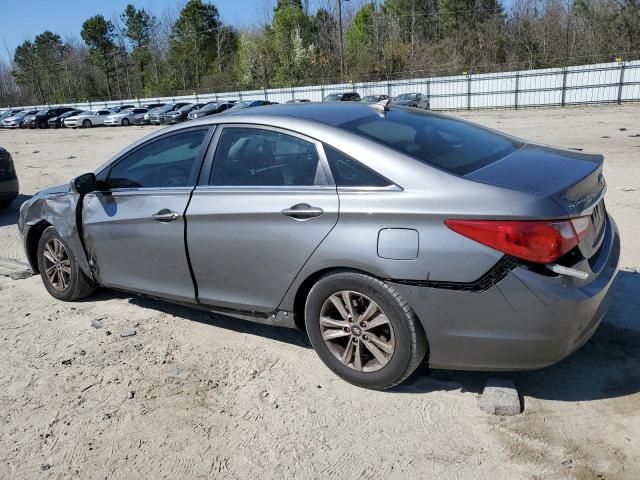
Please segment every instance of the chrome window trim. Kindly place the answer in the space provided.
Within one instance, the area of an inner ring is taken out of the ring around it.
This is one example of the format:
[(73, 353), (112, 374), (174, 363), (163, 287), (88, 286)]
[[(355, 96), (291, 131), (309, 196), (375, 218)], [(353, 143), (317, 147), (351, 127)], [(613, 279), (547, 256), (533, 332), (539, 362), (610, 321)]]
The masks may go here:
[(337, 192), (360, 192), (364, 193), (373, 192), (400, 192), (405, 190), (403, 188), (395, 184), (392, 184), (387, 186), (381, 187), (362, 186), (354, 187), (348, 187), (344, 186), (342, 187), (337, 187)]
[(335, 195), (336, 191), (335, 186), (329, 185), (307, 186), (224, 186), (198, 185), (193, 193), (204, 192), (208, 192), (212, 193), (216, 192), (221, 193), (248, 193), (252, 192), (261, 193), (268, 193), (272, 192), (277, 193), (285, 191), (290, 193), (299, 192), (329, 192)]

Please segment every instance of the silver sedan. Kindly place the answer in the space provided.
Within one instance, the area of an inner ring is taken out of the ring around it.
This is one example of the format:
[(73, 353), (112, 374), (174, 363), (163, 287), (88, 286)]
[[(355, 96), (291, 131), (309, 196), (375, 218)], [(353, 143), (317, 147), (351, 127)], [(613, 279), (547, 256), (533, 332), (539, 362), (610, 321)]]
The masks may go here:
[(86, 111), (74, 116), (69, 117), (64, 120), (65, 127), (76, 128), (80, 127), (87, 128), (103, 125), (108, 115), (112, 114), (111, 110), (102, 109), (104, 110), (92, 111)]
[(335, 374), (356, 385), (376, 389), (390, 388), (406, 379), (425, 359), (434, 368), (489, 370), (535, 369), (557, 362), (583, 345), (594, 333), (606, 311), (620, 255), (620, 236), (604, 205), (603, 156), (532, 144), (456, 119), (413, 108), (357, 103), (308, 104), (257, 107), (208, 117), (153, 132), (90, 173), (33, 196), (21, 209), (19, 227), (31, 268), (40, 273), (46, 289), (57, 299), (71, 301), (90, 295), (96, 286), (118, 289), (246, 319), (304, 329), (320, 358)]
[(104, 121), (104, 125), (111, 126), (128, 126), (134, 123), (134, 119), (135, 115), (148, 113), (148, 109), (144, 108), (129, 108), (116, 113), (112, 113), (106, 117)]

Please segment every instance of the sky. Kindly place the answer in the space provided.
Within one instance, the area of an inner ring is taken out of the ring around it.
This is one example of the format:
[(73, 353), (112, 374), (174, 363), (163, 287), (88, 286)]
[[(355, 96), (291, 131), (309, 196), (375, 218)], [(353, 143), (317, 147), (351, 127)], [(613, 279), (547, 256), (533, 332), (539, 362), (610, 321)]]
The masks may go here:
[[(129, 3), (153, 13), (159, 17), (168, 9), (178, 11), (186, 0), (0, 0), (0, 57), (8, 60), (7, 48), (12, 56), (16, 46), (46, 30), (50, 30), (64, 38), (70, 36), (79, 37), (82, 23), (91, 16), (101, 14), (109, 19), (120, 14)], [(275, 0), (210, 0), (219, 9), (223, 22), (242, 27), (262, 23), (270, 13)]]

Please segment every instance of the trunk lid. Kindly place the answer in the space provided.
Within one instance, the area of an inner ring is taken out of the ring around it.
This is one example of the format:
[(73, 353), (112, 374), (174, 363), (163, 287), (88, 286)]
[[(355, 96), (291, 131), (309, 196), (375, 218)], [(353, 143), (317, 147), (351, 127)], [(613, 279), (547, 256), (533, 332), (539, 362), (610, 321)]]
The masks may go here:
[(590, 224), (586, 235), (579, 244), (579, 249), (585, 258), (589, 258), (598, 250), (604, 236), (606, 213), (603, 198), (606, 188), (606, 184), (602, 171), (604, 156), (531, 144), (526, 144), (509, 155), (493, 163), (466, 175), (465, 178), (502, 187), (549, 196), (566, 211), (567, 215), (572, 218), (583, 216), (590, 216)]

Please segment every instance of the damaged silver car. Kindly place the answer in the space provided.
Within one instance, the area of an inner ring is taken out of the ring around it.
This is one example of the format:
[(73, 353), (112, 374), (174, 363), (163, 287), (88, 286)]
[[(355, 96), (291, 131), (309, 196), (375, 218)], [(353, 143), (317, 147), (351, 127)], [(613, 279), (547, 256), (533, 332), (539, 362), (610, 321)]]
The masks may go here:
[(305, 329), (321, 360), (349, 383), (383, 390), (404, 381), (424, 359), (434, 368), (486, 370), (536, 369), (559, 361), (583, 345), (595, 331), (607, 309), (620, 255), (619, 233), (604, 204), (605, 187), (602, 156), (535, 145), (469, 123), (422, 110), (378, 104), (347, 103), (299, 104), (257, 107), (208, 117), (155, 132), (130, 146), (102, 166), (62, 186), (40, 192), (22, 206), (19, 225), (28, 259), (54, 298), (70, 301), (87, 296), (98, 286), (146, 295), (234, 316)]

